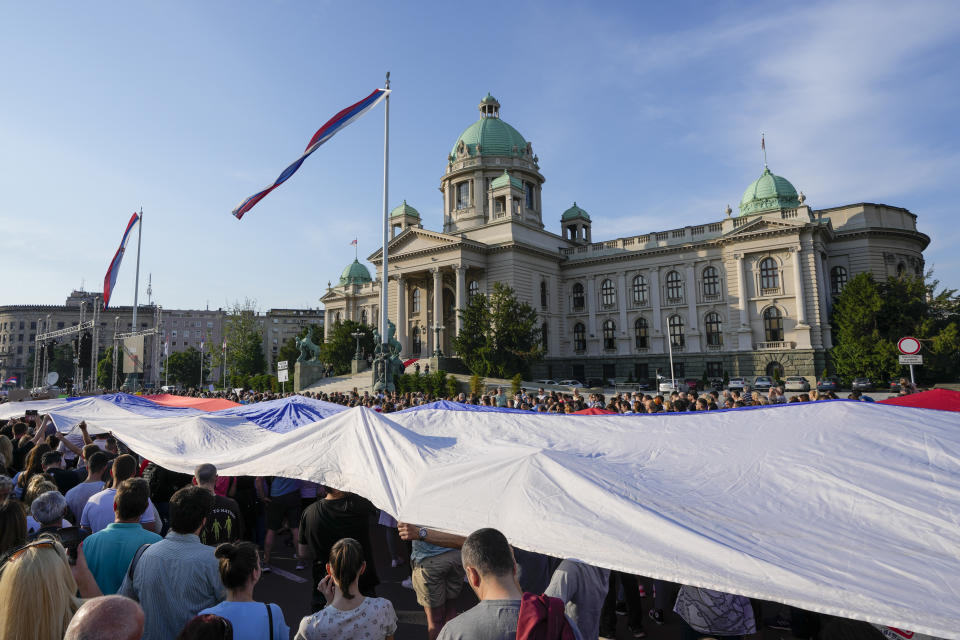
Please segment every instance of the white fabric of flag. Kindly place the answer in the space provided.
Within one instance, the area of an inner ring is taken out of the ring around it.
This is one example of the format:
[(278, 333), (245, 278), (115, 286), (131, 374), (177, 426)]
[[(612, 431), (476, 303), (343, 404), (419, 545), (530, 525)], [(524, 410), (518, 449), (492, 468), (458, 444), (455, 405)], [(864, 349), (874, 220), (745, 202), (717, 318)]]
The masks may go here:
[(399, 520), (462, 534), (487, 526), (499, 528), (518, 547), (646, 576), (791, 604), (797, 607), (960, 640), (960, 414), (840, 400), (714, 412), (623, 416), (588, 416), (429, 410), (384, 415), (359, 407), (281, 434), (210, 415), (143, 418), (95, 407), (54, 406), (50, 412), (61, 431), (85, 418), (92, 431), (108, 429), (144, 457), (176, 471), (191, 472), (199, 462), (212, 462), (223, 475), (277, 475), (310, 480), (362, 495)]

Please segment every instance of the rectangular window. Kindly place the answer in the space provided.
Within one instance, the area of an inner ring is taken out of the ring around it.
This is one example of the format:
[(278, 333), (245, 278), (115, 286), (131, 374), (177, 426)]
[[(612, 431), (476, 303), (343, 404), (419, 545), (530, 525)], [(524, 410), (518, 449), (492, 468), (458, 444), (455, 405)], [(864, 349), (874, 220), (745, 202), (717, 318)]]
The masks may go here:
[(64, 327), (64, 322), (58, 322), (57, 325), (57, 329), (63, 329)]
[(465, 181), (457, 184), (455, 188), (455, 208), (459, 210), (467, 208), (469, 205), (469, 181)]
[(647, 363), (634, 363), (634, 376), (637, 381), (646, 381), (649, 377), (649, 372)]
[(707, 362), (706, 364), (707, 374), (708, 378), (723, 378), (723, 362)]
[(23, 348), (22, 346), (18, 346), (17, 348), (17, 352), (18, 354), (22, 354), (23, 352)]
[(532, 210), (534, 209), (534, 204), (533, 185), (528, 182), (524, 182), (525, 205), (527, 209)]
[[(208, 320), (206, 325), (208, 329), (211, 328), (213, 328), (213, 322)], [(388, 257), (389, 259), (389, 254)]]
[(34, 321), (33, 320), (30, 324), (30, 329), (32, 330), (36, 330), (36, 325), (38, 324)]
[(585, 370), (584, 365), (580, 364), (574, 364), (572, 367), (573, 376), (577, 381), (582, 382), (585, 376)]
[(25, 328), (25, 324), (24, 321), (20, 321), (19, 324), (19, 330), (23, 330)]

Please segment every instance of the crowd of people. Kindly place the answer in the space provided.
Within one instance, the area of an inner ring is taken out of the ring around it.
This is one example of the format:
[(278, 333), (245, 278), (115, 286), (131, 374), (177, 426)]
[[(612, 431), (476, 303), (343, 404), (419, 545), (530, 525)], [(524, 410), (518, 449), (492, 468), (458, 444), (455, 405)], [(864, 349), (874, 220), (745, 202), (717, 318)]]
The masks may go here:
[[(662, 625), (673, 611), (683, 640), (708, 637), (740, 638), (758, 631), (755, 609), (749, 598), (686, 585), (677, 585), (513, 548), (501, 531), (484, 528), (465, 537), (411, 523), (397, 522), (361, 496), (298, 479), (278, 477), (221, 477), (213, 464), (199, 464), (192, 475), (174, 472), (144, 459), (109, 434), (91, 435), (82, 422), (76, 434), (60, 434), (49, 417), (29, 412), (19, 418), (0, 422), (0, 636), (6, 640), (266, 638), (304, 640), (394, 637), (399, 622), (392, 602), (376, 595), (380, 581), (374, 560), (381, 545), (395, 567), (410, 567), (409, 585), (426, 616), (428, 640), (541, 638), (592, 639), (616, 637), (618, 614), (625, 616), (628, 634), (643, 639), (646, 624)], [(592, 408), (627, 414), (710, 410), (833, 398), (812, 392), (787, 399), (780, 388), (759, 392), (716, 391), (652, 395), (530, 391), (508, 395), (502, 388), (478, 395), (459, 394), (451, 401), (562, 414)], [(310, 571), (313, 613), (289, 624), (278, 604), (255, 601), (254, 589), (263, 574), (273, 570), (271, 554), (280, 536), (289, 531), (295, 544), (297, 571)], [(790, 630), (796, 638), (890, 638), (889, 629), (783, 607), (773, 626)], [(379, 395), (355, 392), (307, 394), (324, 401), (391, 412), (436, 400), (426, 393)], [(462, 613), (455, 605), (466, 584), (479, 602)], [(245, 403), (276, 399), (274, 394), (233, 394), (232, 399)], [(644, 616), (641, 595), (654, 596)]]

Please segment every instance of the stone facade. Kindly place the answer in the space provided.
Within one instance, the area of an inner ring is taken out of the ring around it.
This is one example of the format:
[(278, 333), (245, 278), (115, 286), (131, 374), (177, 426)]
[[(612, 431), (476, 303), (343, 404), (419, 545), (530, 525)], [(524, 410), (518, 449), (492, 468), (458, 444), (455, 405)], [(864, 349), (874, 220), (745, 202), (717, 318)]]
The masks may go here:
[[(27, 379), (28, 361), (35, 348), (36, 334), (79, 325), (82, 305), (86, 320), (90, 319), (94, 303), (98, 305), (103, 298), (99, 292), (73, 291), (64, 305), (18, 305), (0, 306), (0, 380), (16, 376), (21, 387)], [(226, 313), (223, 309), (188, 310), (162, 309), (160, 343), (169, 342), (169, 353), (184, 351), (191, 347), (199, 349), (201, 340), (205, 341), (205, 352), (221, 348)], [(257, 317), (263, 336), (263, 351), (268, 363), (272, 363), (280, 347), (286, 340), (297, 335), (303, 327), (313, 324), (323, 325), (324, 311), (319, 309), (271, 309)], [(98, 339), (100, 353), (112, 344), (115, 329), (122, 333), (133, 331), (131, 306), (112, 307), (100, 313)], [(157, 310), (155, 305), (139, 305), (137, 317), (138, 329), (153, 329)], [(215, 368), (211, 371), (210, 382), (217, 383), (223, 370)], [(145, 364), (144, 379), (151, 380), (152, 364), (148, 360)]]
[[(862, 203), (821, 210), (812, 209), (787, 181), (767, 170), (747, 189), (738, 214), (696, 225), (592, 242), (590, 214), (575, 205), (560, 215), (556, 234), (544, 228), (538, 158), (515, 130), (493, 127), (489, 144), (477, 128), (500, 114), (485, 97), (480, 120), (461, 135), (448, 158), (440, 189), (443, 195), (443, 232), (406, 224), (390, 241), (389, 317), (396, 322), (404, 358), (431, 355), (437, 346), (450, 355), (452, 338), (460, 329), (458, 311), (475, 292), (489, 294), (496, 281), (507, 283), (540, 314), (546, 333), (546, 357), (535, 366), (534, 376), (555, 379), (653, 378), (659, 370), (669, 375), (669, 337), (678, 377), (781, 375), (816, 377), (826, 366), (826, 352), (832, 345), (828, 320), (832, 299), (850, 278), (867, 270), (879, 276), (922, 273), (928, 237), (916, 229), (916, 215), (905, 209), (880, 204)], [(321, 297), (332, 325), (338, 318), (377, 323), (382, 272), (380, 250), (369, 256), (378, 276), (360, 281), (342, 279)]]

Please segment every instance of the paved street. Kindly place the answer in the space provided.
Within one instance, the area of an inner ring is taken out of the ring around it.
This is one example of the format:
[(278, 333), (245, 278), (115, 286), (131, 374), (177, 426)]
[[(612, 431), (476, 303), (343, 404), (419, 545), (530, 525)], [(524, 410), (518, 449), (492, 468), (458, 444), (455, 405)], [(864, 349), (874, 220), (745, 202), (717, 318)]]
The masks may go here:
[[(302, 616), (310, 615), (310, 569), (296, 572), (292, 548), (281, 541), (273, 555), (272, 564), (279, 570), (263, 575), (255, 590), (254, 596), (258, 600), (280, 604), (293, 638)], [(381, 580), (378, 595), (389, 599), (393, 604), (398, 616), (397, 640), (426, 640), (426, 623), (424, 611), (416, 602), (414, 592), (399, 583), (409, 575), (409, 567), (392, 568), (386, 553), (383, 528), (371, 522), (371, 538), (375, 544), (380, 543), (375, 550), (377, 570)], [(679, 640), (680, 634), (679, 618), (671, 612), (666, 612), (666, 623), (659, 627), (646, 616), (653, 602), (651, 586), (646, 582), (647, 597), (641, 599), (647, 637), (652, 640)], [(751, 640), (792, 640), (789, 631), (763, 629), (760, 633), (750, 636)], [(780, 606), (773, 603), (754, 601), (754, 607), (758, 614), (758, 623), (764, 618), (776, 616)], [(473, 606), (477, 599), (466, 584), (457, 604), (461, 611)], [(618, 616), (618, 640), (627, 640), (633, 637), (627, 628), (625, 616)]]

